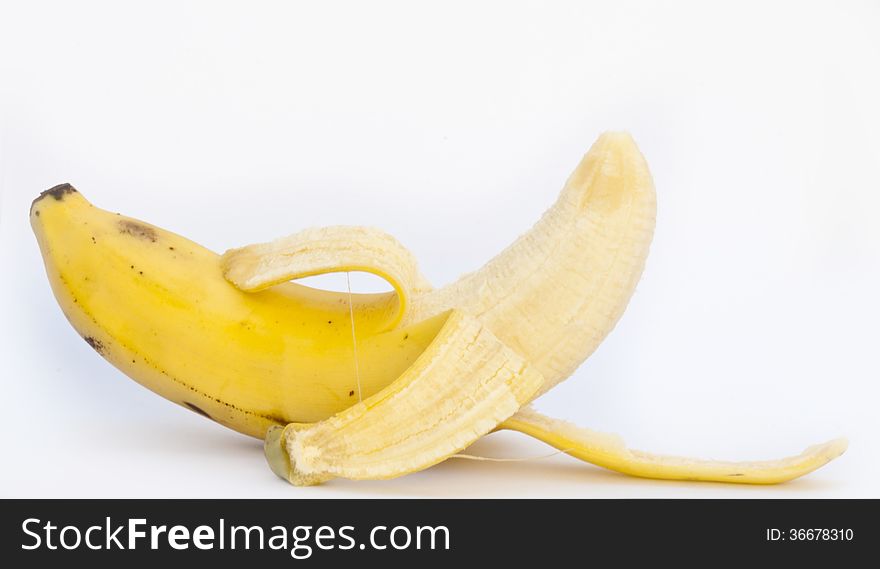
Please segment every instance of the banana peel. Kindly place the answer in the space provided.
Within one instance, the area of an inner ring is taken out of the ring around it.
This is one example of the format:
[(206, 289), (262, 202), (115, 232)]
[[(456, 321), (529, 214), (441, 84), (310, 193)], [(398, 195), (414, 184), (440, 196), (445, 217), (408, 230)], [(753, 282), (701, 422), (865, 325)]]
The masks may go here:
[[(287, 282), (259, 290), (240, 290), (224, 279), (223, 257), (183, 237), (147, 223), (95, 207), (69, 184), (43, 192), (33, 203), (29, 217), (42, 252), (48, 280), (64, 315), (84, 340), (105, 359), (134, 380), (163, 397), (237, 431), (262, 439), (270, 426), (323, 420), (382, 390), (405, 371), (431, 343), (447, 319), (441, 314), (410, 325), (398, 325), (408, 294), (387, 293), (346, 295)], [(394, 263), (389, 255), (384, 265), (389, 281), (416, 291), (423, 283), (409, 271), (410, 263)], [(321, 272), (320, 259), (298, 257), (295, 263), (301, 277)], [(351, 316), (356, 323), (360, 379), (356, 382)], [(327, 232), (307, 234), (313, 242)], [(246, 256), (234, 257), (247, 267)], [(340, 268), (361, 268), (353, 257), (353, 265)], [(394, 249), (385, 241), (384, 251)]]
[(526, 406), (509, 419), (502, 423), (498, 428), (521, 432), (540, 440), (578, 459), (611, 470), (632, 476), (653, 479), (751, 484), (777, 484), (798, 478), (823, 466), (844, 453), (847, 447), (847, 439), (840, 438), (808, 447), (801, 454), (780, 459), (759, 461), (727, 461), (705, 460), (667, 455), (660, 455), (627, 448), (622, 438), (617, 435), (599, 432), (579, 427), (571, 423), (543, 415)]

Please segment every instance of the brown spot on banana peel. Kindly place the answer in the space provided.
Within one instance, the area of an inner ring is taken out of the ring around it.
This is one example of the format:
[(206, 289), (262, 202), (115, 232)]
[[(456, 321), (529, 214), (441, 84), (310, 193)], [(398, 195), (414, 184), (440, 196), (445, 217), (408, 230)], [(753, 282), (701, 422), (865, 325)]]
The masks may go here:
[(104, 344), (99, 340), (91, 336), (84, 336), (84, 339), (89, 346), (93, 348), (100, 355), (104, 356), (105, 348)]
[(120, 232), (126, 234), (153, 242), (156, 242), (158, 238), (158, 234), (153, 228), (132, 220), (124, 219), (118, 222)]

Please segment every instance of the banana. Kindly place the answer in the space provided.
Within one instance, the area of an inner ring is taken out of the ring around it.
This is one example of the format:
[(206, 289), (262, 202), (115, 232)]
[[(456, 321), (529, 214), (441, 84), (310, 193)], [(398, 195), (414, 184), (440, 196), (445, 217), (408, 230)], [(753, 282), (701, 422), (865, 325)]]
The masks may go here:
[(524, 360), (500, 342), (477, 320), (459, 311), (452, 311), (436, 339), (403, 374), (382, 391), (327, 420), (312, 424), (292, 424), (271, 429), (265, 441), (266, 455), (274, 473), (296, 485), (320, 484), (334, 477), (354, 479), (388, 479), (424, 469), (462, 450), (515, 413), (539, 388), (543, 380)]
[[(447, 320), (443, 313), (414, 324), (398, 325), (411, 293), (353, 294), (350, 307), (348, 295), (287, 283), (256, 292), (242, 292), (224, 278), (221, 257), (189, 240), (149, 224), (94, 207), (70, 185), (64, 184), (43, 192), (31, 205), (30, 219), (43, 255), (48, 280), (65, 316), (90, 346), (117, 368), (157, 394), (242, 433), (262, 438), (270, 426), (322, 420), (381, 390), (402, 374), (432, 342)], [(380, 263), (370, 263), (365, 250), (353, 251), (336, 270), (360, 269), (362, 264), (381, 267), (377, 270), (398, 289), (419, 291), (425, 282), (408, 253), (390, 237), (366, 230), (352, 230), (359, 236), (381, 242), (384, 257)], [(320, 247), (314, 246), (295, 257), (300, 275), (319, 274), (329, 269)], [(308, 233), (308, 243), (336, 242), (333, 228)], [(350, 314), (356, 323), (358, 363), (354, 359)], [(247, 253), (232, 257), (247, 267)], [(359, 363), (359, 386), (355, 365)]]
[[(146, 223), (95, 208), (68, 184), (50, 189), (35, 200), (30, 215), (53, 291), (69, 321), (94, 349), (125, 373), (162, 396), (240, 432), (264, 439), (266, 457), (276, 474), (297, 485), (321, 483), (332, 478), (383, 479), (420, 470), (447, 458), (491, 430), (506, 429), (523, 432), (585, 461), (631, 475), (655, 478), (774, 484), (806, 474), (845, 451), (844, 439), (812, 447), (799, 456), (777, 461), (726, 463), (653, 455), (627, 449), (619, 438), (582, 429), (522, 407), (570, 375), (596, 348), (620, 318), (642, 272), (653, 232), (656, 205), (653, 185), (645, 160), (627, 133), (605, 133), (598, 139), (567, 181), (557, 201), (531, 229), (481, 269), (435, 290), (419, 270), (413, 255), (391, 236), (375, 229), (343, 226), (307, 230), (272, 242), (233, 249), (220, 256), (184, 238)], [(392, 293), (350, 295), (313, 289), (287, 281), (310, 275), (352, 270), (372, 272), (392, 284)]]

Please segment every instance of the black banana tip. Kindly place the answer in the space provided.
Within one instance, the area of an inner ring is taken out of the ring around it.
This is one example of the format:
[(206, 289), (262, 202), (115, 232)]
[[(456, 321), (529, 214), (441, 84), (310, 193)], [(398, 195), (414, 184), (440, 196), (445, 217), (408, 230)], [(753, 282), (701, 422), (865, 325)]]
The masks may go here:
[(38, 202), (50, 196), (58, 201), (62, 201), (67, 194), (72, 193), (76, 193), (77, 191), (70, 183), (62, 183), (42, 192), (41, 192), (37, 198), (33, 200), (30, 209), (31, 213), (33, 213), (34, 207)]

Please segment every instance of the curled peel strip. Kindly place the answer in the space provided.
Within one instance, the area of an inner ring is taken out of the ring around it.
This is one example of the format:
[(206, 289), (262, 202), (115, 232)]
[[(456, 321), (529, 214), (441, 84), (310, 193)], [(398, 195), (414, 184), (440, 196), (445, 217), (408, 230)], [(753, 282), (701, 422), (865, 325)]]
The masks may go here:
[(718, 461), (654, 454), (627, 448), (619, 436), (585, 429), (562, 420), (551, 418), (525, 407), (501, 425), (500, 429), (514, 430), (531, 436), (588, 463), (633, 476), (654, 479), (721, 482), (751, 484), (774, 484), (788, 481), (812, 472), (844, 453), (848, 444), (846, 439), (842, 438), (811, 446), (798, 455), (775, 460), (753, 461)]
[(418, 268), (415, 257), (391, 235), (375, 228), (352, 226), (331, 226), (308, 229), (267, 243), (255, 244), (227, 251), (223, 257), (224, 276), (242, 291), (256, 292), (290, 280), (335, 272), (360, 271), (374, 274), (385, 280), (393, 287), (396, 294), (388, 296), (389, 319), (384, 326), (385, 330), (395, 328), (403, 319), (412, 296), (431, 289), (430, 285)]
[(318, 484), (335, 477), (354, 479), (386, 479), (425, 469), (461, 451), (515, 413), (541, 385), (542, 377), (475, 319), (459, 311), (452, 311), (434, 341), (403, 374), (382, 391), (322, 422), (271, 428), (265, 441), (266, 456), (273, 471), (296, 486)]

